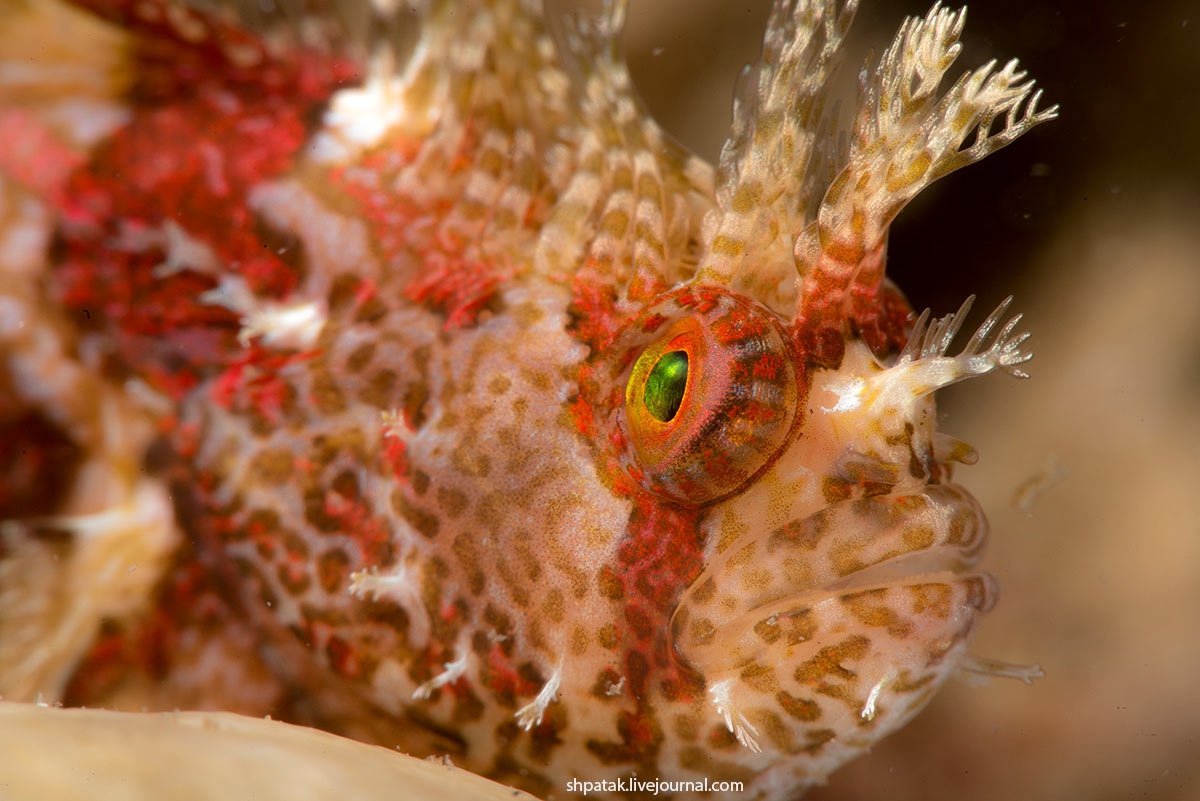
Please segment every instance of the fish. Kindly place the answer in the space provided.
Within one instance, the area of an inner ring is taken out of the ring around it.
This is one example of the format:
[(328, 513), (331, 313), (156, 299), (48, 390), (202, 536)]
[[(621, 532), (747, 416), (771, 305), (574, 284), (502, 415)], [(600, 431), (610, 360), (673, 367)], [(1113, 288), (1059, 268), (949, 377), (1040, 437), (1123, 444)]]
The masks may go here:
[(977, 566), (989, 532), (983, 509), (953, 475), (978, 454), (937, 428), (936, 389), (994, 371), (1021, 377), (1031, 353), (1006, 300), (956, 349), (972, 301), (942, 318), (916, 313), (885, 272), (888, 226), (921, 189), (1057, 116), (1015, 61), (974, 68), (941, 89), (960, 51), (965, 8), (906, 19), (889, 46), (859, 74), (858, 98), (844, 110), (832, 88), (857, 0), (774, 0), (759, 61), (740, 76), (729, 137), (714, 165), (687, 151), (654, 121), (638, 97), (619, 45), (626, 3), (610, 2), (598, 18), (557, 20), (535, 0), (338, 4), (183, 4), (162, 0), (4, 0), (0, 65), (0, 284), (0, 690), (5, 696), (115, 709), (217, 709), (282, 719), (453, 763), (536, 794), (791, 799), (911, 720), (955, 671), (1037, 675), (969, 655), (971, 633), (996, 600), (995, 580)]

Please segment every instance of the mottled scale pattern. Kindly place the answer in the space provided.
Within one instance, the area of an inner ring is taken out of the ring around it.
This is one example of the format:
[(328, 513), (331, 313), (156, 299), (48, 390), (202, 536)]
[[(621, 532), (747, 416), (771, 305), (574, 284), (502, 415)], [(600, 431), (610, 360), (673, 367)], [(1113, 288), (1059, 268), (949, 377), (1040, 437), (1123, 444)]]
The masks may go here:
[(944, 92), (937, 87), (957, 56), (964, 14), (939, 8), (910, 21), (862, 76), (852, 129), (840, 140), (830, 87), (857, 2), (775, 0), (760, 62), (741, 77), (730, 138), (715, 166), (687, 152), (654, 122), (638, 99), (618, 45), (626, 6), (613, 1), (596, 21), (548, 19), (537, 1), (293, 4), (276, 14), (253, 3), (180, 4), (173, 0), (11, 0), (0, 8), (0, 107), (0, 131), (16, 145), (0, 157), (0, 442), (0, 495), (0, 694), (127, 709), (221, 708), (311, 725), (421, 755), (449, 754), (458, 764), (549, 798), (564, 797), (569, 780), (737, 781), (704, 797), (791, 799), (916, 715), (952, 672), (985, 664), (966, 654), (975, 624), (997, 599), (993, 579), (976, 568), (989, 531), (983, 511), (953, 474), (975, 451), (938, 431), (934, 390), (996, 369), (1018, 376), (1031, 355), (1002, 304), (956, 354), (950, 350), (968, 312), (918, 317), (885, 274), (888, 225), (921, 188), (1052, 118), (1014, 63), (971, 70)]

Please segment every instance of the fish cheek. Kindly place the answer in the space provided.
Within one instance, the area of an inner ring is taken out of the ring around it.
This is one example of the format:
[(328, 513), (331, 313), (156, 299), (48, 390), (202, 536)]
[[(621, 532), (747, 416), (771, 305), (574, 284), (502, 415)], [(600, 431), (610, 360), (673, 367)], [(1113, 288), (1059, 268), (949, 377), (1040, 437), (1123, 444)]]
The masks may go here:
[(971, 496), (954, 485), (932, 485), (922, 491), (846, 499), (769, 531), (745, 529), (709, 558), (704, 570), (682, 597), (670, 629), (677, 654), (703, 674), (717, 712), (737, 738), (750, 747), (795, 756), (804, 764), (814, 759), (842, 760), (902, 725), (924, 705), (962, 656), (979, 615), (989, 608), (995, 596), (990, 577), (972, 572), (986, 534), (986, 522)]

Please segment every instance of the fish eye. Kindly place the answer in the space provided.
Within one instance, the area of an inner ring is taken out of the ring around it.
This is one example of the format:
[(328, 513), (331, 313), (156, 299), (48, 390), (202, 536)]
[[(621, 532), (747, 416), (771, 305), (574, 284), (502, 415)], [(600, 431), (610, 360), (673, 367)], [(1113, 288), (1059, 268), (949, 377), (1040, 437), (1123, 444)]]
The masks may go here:
[(778, 455), (793, 428), (797, 413), (797, 367), (780, 319), (770, 311), (746, 299), (721, 290), (689, 288), (672, 293), (643, 312), (617, 340), (628, 354), (618, 435), (613, 441), (624, 448), (620, 458), (628, 473), (649, 489), (684, 504), (703, 505), (740, 491)]
[(653, 418), (661, 422), (670, 422), (675, 416), (683, 400), (688, 380), (688, 357), (685, 351), (677, 350), (661, 355), (652, 367), (646, 380), (643, 395), (643, 403), (646, 409)]

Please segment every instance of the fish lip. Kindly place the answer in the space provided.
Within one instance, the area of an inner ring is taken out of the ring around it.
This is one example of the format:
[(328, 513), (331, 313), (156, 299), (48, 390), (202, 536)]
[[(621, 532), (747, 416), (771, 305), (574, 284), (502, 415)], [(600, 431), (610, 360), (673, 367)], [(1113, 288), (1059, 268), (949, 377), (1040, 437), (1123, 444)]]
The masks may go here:
[(816, 591), (839, 595), (847, 593), (914, 583), (914, 579), (924, 576), (943, 576), (950, 575), (960, 578), (973, 572), (980, 556), (981, 547), (963, 547), (956, 544), (944, 543), (932, 547), (901, 553), (867, 566), (855, 570), (845, 575), (814, 588)]
[[(985, 594), (995, 602), (994, 579), (988, 574), (975, 569), (982, 551), (981, 544), (964, 546), (950, 542), (935, 546), (898, 554), (830, 581), (785, 595), (746, 610), (722, 625), (731, 643), (743, 643), (758, 622), (771, 617), (785, 619), (843, 597), (898, 587), (925, 584), (954, 583), (977, 578), (990, 588)], [(743, 651), (707, 658), (698, 663), (689, 657), (676, 642), (673, 651), (682, 662), (709, 673), (741, 669), (754, 660)], [(974, 610), (980, 614), (990, 611), (990, 602)], [(671, 631), (676, 625), (672, 615)]]
[(739, 618), (759, 620), (764, 616), (792, 611), (801, 606), (810, 608), (834, 598), (900, 586), (961, 580), (980, 573), (974, 569), (979, 557), (979, 548), (965, 549), (955, 544), (943, 544), (934, 547), (902, 553), (851, 572), (834, 580), (774, 599), (744, 612)]

